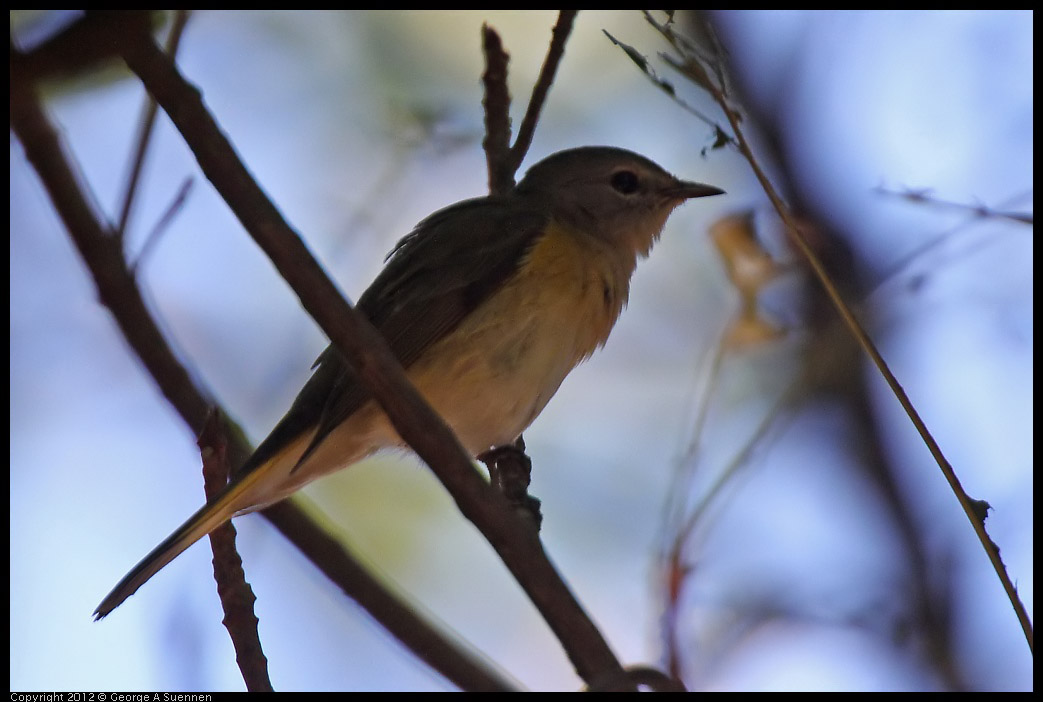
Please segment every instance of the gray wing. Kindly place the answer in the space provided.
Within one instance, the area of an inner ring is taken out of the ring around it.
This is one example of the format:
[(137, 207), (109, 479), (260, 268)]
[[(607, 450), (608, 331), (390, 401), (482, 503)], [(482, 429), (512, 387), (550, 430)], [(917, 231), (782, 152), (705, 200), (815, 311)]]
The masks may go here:
[[(389, 255), (386, 266), (358, 301), (357, 308), (385, 338), (399, 362), (407, 368), (433, 344), (443, 338), (515, 273), (527, 252), (542, 233), (546, 218), (534, 211), (494, 198), (480, 198), (457, 203), (430, 216), (399, 242)], [(317, 426), (317, 432), (301, 461), (370, 397), (351, 367), (331, 344), (318, 358), (314, 373), (282, 420), (242, 467), (242, 474), (260, 465), (299, 435)]]

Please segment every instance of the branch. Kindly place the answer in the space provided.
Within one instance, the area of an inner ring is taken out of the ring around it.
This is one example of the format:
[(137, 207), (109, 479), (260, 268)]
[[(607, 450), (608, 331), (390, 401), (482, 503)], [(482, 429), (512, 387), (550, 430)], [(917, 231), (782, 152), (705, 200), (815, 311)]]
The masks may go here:
[(523, 119), (518, 135), (510, 153), (510, 166), (513, 174), (520, 166), (531, 143), (542, 107), (554, 79), (560, 61), (563, 56), (566, 42), (571, 32), (578, 10), (561, 10), (556, 24), (552, 31), (552, 39), (538, 78), (533, 90), (526, 113)]
[(507, 66), (509, 58), (503, 48), (501, 39), (496, 31), (487, 25), (483, 24), (482, 30), (486, 69), (482, 77), (484, 88), (483, 106), (485, 113), (486, 136), (483, 142), (488, 168), (490, 194), (503, 195), (510, 191), (514, 184), (514, 171), (510, 170), (510, 119), (509, 115), (510, 97), (507, 82)]
[[(143, 168), (157, 113), (157, 106), (154, 100), (147, 96), (137, 137), (133, 157), (116, 230), (117, 236), (122, 238), (125, 234), (130, 215), (137, 192), (137, 186)], [(185, 27), (190, 16), (190, 11), (179, 10), (174, 13), (174, 19), (167, 40), (165, 50), (170, 56), (176, 56)]]
[(203, 104), (199, 91), (184, 80), (168, 57), (161, 52), (145, 31), (130, 31), (119, 37), (124, 58), (176, 125), (207, 176), (260, 247), (268, 255), (308, 311), (355, 370), (365, 386), (387, 414), (397, 432), (430, 467), (450, 493), (462, 513), (479, 528), (544, 617), (561, 642), (580, 676), (587, 680), (622, 668), (611, 650), (551, 564), (534, 532), (507, 508), (506, 499), (481, 479), (454, 434), (414, 389), (381, 335), (344, 300), (312, 255), (251, 177)]
[[(1014, 609), (1031, 652), (1033, 648), (1032, 624), (1001, 559), (998, 548), (986, 531), (981, 503), (967, 494), (953, 468), (874, 343), (829, 276), (826, 268), (803, 234), (799, 225), (764, 171), (746, 139), (741, 124), (741, 114), (731, 104), (722, 81), (723, 73), (713, 59), (704, 58), (688, 51), (668, 25), (659, 23), (646, 10), (645, 19), (661, 33), (682, 56), (682, 61), (664, 56), (669, 64), (694, 83), (706, 90), (723, 111), (732, 129), (738, 150), (748, 163), (797, 247), (808, 262), (832, 303), (850, 332), (881, 374), (919, 434), (947, 481), (975, 531)], [(711, 69), (717, 80), (708, 79), (707, 66)]]
[[(100, 302), (108, 308), (123, 335), (156, 381), (163, 395), (181, 414), (194, 433), (198, 434), (204, 425), (211, 404), (209, 391), (201, 389), (170, 349), (142, 299), (134, 279), (127, 271), (119, 242), (97, 214), (80, 187), (80, 179), (70, 166), (59, 138), (43, 111), (25, 76), (12, 68), (10, 89), (10, 118), (12, 127), (25, 149), (26, 156), (37, 172), (74, 244), (91, 271)], [(12, 66), (16, 65), (18, 52), (11, 46)]]
[(941, 199), (933, 196), (929, 189), (920, 189), (890, 190), (880, 185), (874, 191), (880, 194), (904, 199), (913, 203), (931, 205), (940, 208), (960, 210), (974, 217), (982, 219), (1004, 219), (1031, 226), (1033, 225), (1033, 215), (1029, 213), (993, 209), (983, 204), (971, 204)]
[[(253, 608), (256, 597), (246, 581), (241, 559), (235, 545), (236, 529), (229, 520), (209, 534), (214, 555), (213, 564), (218, 593), (225, 616), (223, 622), (236, 650), (236, 660), (249, 692), (269, 692), (273, 691), (257, 628), (258, 620)], [(217, 496), (227, 483), (231, 472), (228, 457), (228, 434), (219, 415), (213, 412), (198, 440), (202, 456), (204, 484), (207, 501)]]
[(505, 195), (515, 186), (514, 176), (524, 159), (532, 140), (542, 107), (553, 81), (578, 10), (562, 10), (552, 31), (552, 38), (514, 145), (510, 146), (510, 120), (509, 115), (510, 99), (507, 83), (508, 54), (503, 50), (502, 42), (495, 29), (483, 24), (482, 30), (486, 69), (482, 77), (484, 88), (483, 106), (485, 110), (486, 136), (483, 142), (487, 160), (490, 194)]
[[(109, 310), (125, 339), (159, 387), (160, 391), (194, 433), (200, 433), (213, 403), (176, 358), (145, 305), (116, 237), (101, 223), (86, 198), (56, 132), (43, 111), (24, 75), (11, 71), (11, 125), (91, 275), (101, 303)], [(408, 605), (381, 587), (340, 544), (331, 538), (297, 507), (286, 500), (261, 512), (287, 539), (409, 649), (453, 683), (466, 690), (511, 690), (515, 687), (414, 613)], [(237, 466), (253, 451), (239, 432), (232, 432), (228, 439), (229, 462)]]
[(996, 572), (1018, 618), (1031, 651), (1033, 647), (1032, 624), (1001, 559), (998, 548), (986, 531), (980, 502), (967, 494), (953, 468), (903, 388), (874, 343), (830, 278), (823, 264), (800, 230), (799, 226), (761, 167), (745, 137), (735, 110), (731, 108), (722, 92), (716, 87), (711, 93), (724, 110), (739, 144), (740, 153), (746, 158), (791, 237), (807, 260), (849, 330), (883, 377), (932, 455), (969, 520)]

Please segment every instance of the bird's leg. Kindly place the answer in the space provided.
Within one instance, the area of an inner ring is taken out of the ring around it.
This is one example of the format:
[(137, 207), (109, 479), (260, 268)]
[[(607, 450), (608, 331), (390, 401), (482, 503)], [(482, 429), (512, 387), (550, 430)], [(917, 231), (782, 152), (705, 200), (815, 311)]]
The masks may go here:
[(493, 448), (479, 455), (478, 459), (487, 466), (492, 484), (503, 494), (514, 509), (529, 517), (538, 531), (542, 522), (541, 501), (527, 493), (530, 482), (532, 461), (525, 453), (525, 444), (521, 435), (514, 443)]

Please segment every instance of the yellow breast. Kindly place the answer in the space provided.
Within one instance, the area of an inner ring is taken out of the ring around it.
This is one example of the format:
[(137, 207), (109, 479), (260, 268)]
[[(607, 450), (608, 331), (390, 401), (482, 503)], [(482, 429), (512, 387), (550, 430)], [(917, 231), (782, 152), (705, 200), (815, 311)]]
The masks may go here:
[[(609, 249), (602, 240), (560, 227), (549, 227), (534, 245), (512, 277), (452, 331), (426, 351), (406, 372), (413, 384), (446, 420), (471, 455), (513, 442), (541, 412), (571, 369), (604, 344), (626, 301), (636, 256)], [(288, 494), (314, 478), (350, 464), (378, 449), (402, 444), (383, 411), (370, 401), (332, 432), (302, 466), (289, 473), (310, 436), (286, 456), (277, 481), (282, 481), (280, 495)]]
[(579, 363), (604, 344), (626, 300), (634, 261), (628, 266), (606, 250), (603, 242), (560, 227), (550, 227), (539, 239), (510, 280), (462, 322), (458, 328), (430, 349), (410, 370), (409, 375), (418, 388), (451, 425), (467, 449), (475, 453), (513, 441), (542, 410), (566, 376)]

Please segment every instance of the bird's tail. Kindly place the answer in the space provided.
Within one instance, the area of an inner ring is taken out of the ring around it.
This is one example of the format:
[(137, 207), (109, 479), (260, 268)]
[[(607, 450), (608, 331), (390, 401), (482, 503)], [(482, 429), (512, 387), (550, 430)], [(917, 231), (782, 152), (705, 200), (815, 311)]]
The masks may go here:
[(268, 472), (265, 465), (260, 465), (249, 471), (241, 474), (223, 489), (221, 493), (202, 507), (136, 565), (113, 589), (98, 606), (93, 614), (96, 622), (110, 613), (154, 575), (189, 547), (240, 512), (254, 506), (248, 498), (251, 490)]

